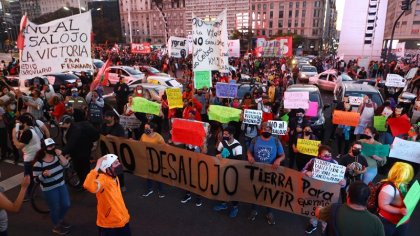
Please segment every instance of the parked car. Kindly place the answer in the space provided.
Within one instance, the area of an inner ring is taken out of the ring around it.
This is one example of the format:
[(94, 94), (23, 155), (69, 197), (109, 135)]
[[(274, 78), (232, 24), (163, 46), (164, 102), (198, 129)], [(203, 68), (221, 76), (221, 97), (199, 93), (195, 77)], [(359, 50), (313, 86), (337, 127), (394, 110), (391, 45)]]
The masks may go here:
[(307, 83), (309, 82), (309, 78), (318, 74), (316, 67), (308, 65), (304, 66), (302, 66), (302, 67), (299, 71), (299, 73), (298, 78), (301, 83)]
[(263, 92), (265, 92), (268, 90), (260, 83), (252, 83), (240, 82), (242, 83), (237, 83), (238, 88), (236, 97), (240, 99), (242, 101), (243, 98), (246, 93), (248, 93), (252, 94), (254, 91), (255, 90)]
[(163, 76), (170, 77), (170, 75), (162, 72), (155, 68), (150, 66), (139, 66), (139, 71), (145, 74), (146, 77), (151, 76)]
[(129, 84), (130, 83), (137, 80), (141, 80), (145, 83), (145, 74), (131, 67), (127, 66), (112, 66), (106, 70), (108, 73), (108, 86), (111, 85), (115, 85), (118, 81), (119, 83), (119, 74), (120, 72), (122, 76), (125, 80), (125, 83)]
[(144, 88), (143, 89), (144, 94), (147, 90), (150, 94), (151, 98), (151, 100), (159, 102), (161, 101), (161, 98), (164, 93), (167, 86), (158, 85), (156, 84), (144, 83), (140, 83), (140, 81), (134, 81), (134, 82), (128, 85), (131, 93), (132, 92), (133, 92), (135, 88), (139, 85), (140, 85)]
[(71, 73), (55, 73), (51, 74), (47, 74), (42, 77), (45, 77), (49, 81), (55, 91), (59, 91), (59, 87), (62, 85), (64, 85), (69, 88), (73, 87), (73, 83), (75, 83), (77, 79), (79, 79), (80, 78)]
[[(384, 101), (382, 96), (378, 89), (372, 86), (367, 84), (347, 83), (343, 83), (337, 90), (335, 95), (334, 93), (334, 103), (339, 103), (343, 101), (344, 97), (358, 97), (362, 98), (366, 95), (370, 97), (371, 98), (373, 102), (377, 104), (377, 106), (381, 106), (382, 105)], [(352, 111), (357, 111), (357, 110), (359, 106), (358, 104), (352, 104), (351, 107), (352, 107)]]
[(180, 88), (182, 92), (183, 88), (183, 85), (178, 82), (175, 78), (164, 76), (149, 76), (147, 79), (147, 83), (159, 85), (163, 86), (168, 87)]
[[(317, 75), (313, 76), (309, 78), (309, 84), (315, 85), (316, 86), (323, 90), (330, 91), (334, 91), (337, 81), (338, 73), (335, 69), (331, 69), (323, 72)], [(340, 75), (343, 83), (352, 81), (351, 77), (344, 73)]]

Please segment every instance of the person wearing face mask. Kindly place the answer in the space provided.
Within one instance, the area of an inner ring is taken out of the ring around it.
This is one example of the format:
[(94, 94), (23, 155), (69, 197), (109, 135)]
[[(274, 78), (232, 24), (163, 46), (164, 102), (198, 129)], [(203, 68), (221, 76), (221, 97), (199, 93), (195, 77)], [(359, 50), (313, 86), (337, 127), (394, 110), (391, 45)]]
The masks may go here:
[(201, 106), (201, 109), (197, 109), (197, 110), (200, 114), (201, 118), (203, 122), (208, 122), (208, 113), (207, 115), (208, 101), (207, 88), (203, 87), (205, 88), (201, 89), (197, 90), (197, 91), (196, 95), (193, 96)]
[(39, 120), (43, 119), (43, 110), (44, 104), (41, 98), (40, 97), (40, 91), (35, 89), (35, 90), (32, 91), (32, 97), (27, 99), (26, 98), (25, 104), (27, 107), (27, 112), (31, 114), (35, 117), (35, 119)]
[(289, 114), (288, 134), (289, 136), (288, 146), (289, 160), (289, 168), (293, 168), (295, 164), (295, 153), (293, 147), (293, 145), (297, 143), (297, 136), (303, 132), (303, 127), (308, 126), (309, 122), (306, 120), (304, 116), (305, 112), (303, 109), (293, 109)]
[(91, 95), (90, 100), (88, 106), (88, 118), (89, 120), (95, 128), (99, 128), (102, 122), (103, 114), (104, 103), (104, 99), (100, 96), (96, 90), (95, 90), (91, 92)]
[(182, 114), (182, 118), (185, 119), (189, 119), (190, 113), (192, 111), (196, 112), (195, 113), (195, 120), (199, 121), (203, 120), (200, 118), (202, 118), (200, 112), (201, 104), (197, 102), (196, 103), (194, 99), (188, 100), (184, 99), (184, 108)]
[(376, 105), (369, 96), (365, 95), (363, 99), (363, 101), (360, 105), (358, 109), (358, 113), (360, 113), (360, 118), (358, 126), (355, 129), (354, 134), (357, 135), (357, 139), (360, 134), (363, 134), (364, 129), (368, 126), (372, 126), (373, 122), (373, 118), (375, 113), (376, 107), (377, 109)]
[(53, 224), (52, 232), (61, 235), (69, 233), (70, 224), (65, 223), (64, 218), (70, 206), (70, 198), (64, 179), (64, 169), (69, 166), (69, 161), (62, 154), (61, 150), (56, 149), (54, 141), (50, 137), (42, 142), (42, 147), (37, 153), (35, 157), (36, 161), (33, 168), (33, 174), (35, 182), (41, 183), (41, 187), (49, 208), (51, 220)]
[(138, 87), (137, 85), (133, 93), (133, 97), (143, 97), (144, 95), (143, 87), (139, 85)]
[[(249, 163), (252, 164), (255, 162), (270, 164), (272, 165), (273, 169), (277, 169), (285, 158), (283, 148), (279, 140), (275, 137), (271, 135), (272, 127), (267, 122), (263, 122), (261, 126), (261, 136), (258, 136), (252, 140), (247, 152), (247, 158)], [(270, 208), (266, 208), (267, 212), (266, 217), (268, 224), (273, 225), (275, 224), (274, 216)], [(254, 221), (258, 214), (257, 207), (253, 205), (251, 214), (248, 219)]]
[(257, 105), (258, 104), (256, 104), (254, 99), (252, 99), (252, 97), (250, 93), (246, 93), (244, 96), (244, 100), (243, 98), (240, 108), (245, 109), (256, 109)]
[(84, 98), (79, 96), (78, 89), (74, 87), (71, 90), (71, 97), (69, 97), (67, 102), (71, 104), (73, 108), (73, 109), (77, 109), (84, 110), (89, 106)]
[[(362, 181), (366, 184), (369, 184), (376, 176), (378, 172), (378, 166), (384, 166), (387, 160), (386, 156), (381, 157), (376, 155), (374, 155), (368, 156), (364, 155), (368, 164), (366, 172), (363, 175)], [(375, 140), (375, 136), (377, 135), (376, 129), (372, 127), (366, 127), (363, 134), (361, 136), (360, 142), (372, 145), (381, 145), (381, 143)], [(363, 151), (362, 154), (363, 156)]]
[(98, 227), (99, 235), (118, 235), (131, 236), (131, 232), (129, 223), (130, 219), (129, 213), (125, 205), (123, 197), (120, 188), (119, 180), (117, 176), (123, 172), (123, 166), (118, 160), (118, 156), (111, 154), (107, 154), (97, 160), (95, 168), (91, 170), (84, 181), (83, 186), (86, 190), (96, 195), (97, 201), (97, 216), (96, 223)]
[[(123, 76), (120, 76), (119, 78), (119, 82), (116, 83), (113, 90), (114, 93), (116, 98), (117, 108), (117, 112), (122, 115), (124, 106), (127, 103), (129, 94), (130, 93), (129, 88), (130, 87), (126, 84)], [(120, 69), (119, 72), (121, 71)]]
[(297, 150), (297, 145), (298, 139), (314, 140), (318, 140), (318, 139), (312, 132), (312, 130), (310, 126), (306, 126), (304, 127), (303, 128), (303, 132), (298, 134), (297, 135), (292, 147), (296, 157), (296, 163), (298, 172), (299, 171), (301, 171), (304, 167), (312, 158), (312, 156), (310, 155), (304, 154), (299, 152), (298, 148)]
[[(302, 170), (301, 172), (305, 174), (307, 176), (312, 178), (313, 174), (313, 170), (314, 164), (316, 159), (319, 159), (330, 163), (337, 164), (339, 163), (337, 161), (333, 159), (332, 155), (332, 151), (330, 147), (326, 145), (320, 145), (318, 149), (318, 156), (315, 158), (312, 158), (305, 166)], [(316, 218), (310, 218), (309, 224), (308, 225), (305, 231), (307, 234), (311, 234), (313, 232), (317, 229), (318, 221)], [(342, 187), (346, 186), (346, 182), (344, 178), (337, 183)], [(326, 224), (322, 221), (322, 225), (323, 231), (326, 227)]]

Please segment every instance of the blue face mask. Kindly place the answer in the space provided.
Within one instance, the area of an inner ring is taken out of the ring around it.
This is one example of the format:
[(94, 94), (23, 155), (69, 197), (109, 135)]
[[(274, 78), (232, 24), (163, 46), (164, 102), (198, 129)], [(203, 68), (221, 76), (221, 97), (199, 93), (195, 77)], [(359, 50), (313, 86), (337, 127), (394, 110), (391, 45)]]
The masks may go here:
[(72, 97), (75, 97), (73, 98), (78, 97), (78, 93), (76, 92), (74, 93), (72, 93)]

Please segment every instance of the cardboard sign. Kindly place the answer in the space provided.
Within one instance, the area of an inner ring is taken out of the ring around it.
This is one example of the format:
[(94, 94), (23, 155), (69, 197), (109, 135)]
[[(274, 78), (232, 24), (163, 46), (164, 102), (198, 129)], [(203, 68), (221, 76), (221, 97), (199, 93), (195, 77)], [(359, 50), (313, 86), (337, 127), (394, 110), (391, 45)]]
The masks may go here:
[(20, 55), (20, 72), (19, 79), (29, 79), (46, 74), (59, 73), (66, 71), (78, 71), (93, 70), (91, 50), (91, 38), (92, 26), (91, 11), (55, 20), (44, 24), (38, 25), (28, 20), (24, 26), (22, 33), (24, 40), (24, 47)]
[(133, 129), (138, 128), (140, 127), (142, 122), (138, 119), (137, 118), (136, 116), (132, 115), (133, 116), (128, 116), (120, 115), (119, 118), (119, 124), (125, 128), (128, 129)]
[(234, 108), (216, 105), (210, 105), (208, 112), (209, 120), (214, 120), (224, 124), (233, 121), (239, 122), (242, 111), (242, 110)]
[(405, 87), (405, 79), (399, 75), (397, 74), (387, 74), (386, 83), (385, 81), (385, 86), (390, 87), (397, 87), (401, 88)]
[(218, 82), (217, 84), (216, 82), (216, 96), (222, 98), (235, 98), (237, 95), (238, 85), (235, 84), (237, 83), (222, 83)]
[(297, 148), (300, 153), (313, 156), (318, 156), (318, 149), (321, 142), (322, 141), (311, 140), (298, 138), (297, 143)]
[(132, 110), (135, 112), (139, 112), (144, 113), (158, 115), (160, 114), (161, 106), (161, 104), (154, 102), (152, 102), (144, 98), (140, 97), (134, 97), (133, 100), (132, 106)]
[(378, 156), (379, 157), (386, 157), (389, 155), (390, 149), (390, 145), (372, 144), (364, 143), (363, 141), (362, 146), (362, 155), (367, 156), (365, 157), (370, 157), (374, 155)]
[(240, 40), (238, 39), (234, 40), (228, 40), (228, 43), (229, 57), (233, 57), (238, 58), (240, 57)]
[(319, 159), (315, 159), (313, 168), (312, 173), (312, 178), (328, 182), (337, 183), (343, 179), (346, 171), (346, 167), (344, 166), (329, 162)]
[(291, 57), (293, 52), (292, 48), (293, 44), (293, 39), (290, 35), (285, 37), (277, 37), (276, 39), (267, 41), (265, 38), (261, 37), (257, 38), (256, 45), (256, 52), (257, 56), (262, 57)]
[(288, 125), (286, 121), (268, 120), (268, 123), (271, 125), (272, 129), (272, 134), (277, 135), (285, 135), (287, 132), (287, 125)]
[(142, 42), (144, 43), (131, 43), (131, 53), (138, 54), (146, 54), (151, 53), (151, 44), (147, 42)]
[(318, 115), (318, 102), (309, 102), (309, 107), (307, 111), (305, 112), (305, 116), (312, 117), (317, 117)]
[(308, 109), (309, 107), (309, 92), (285, 92), (284, 95), (284, 108), (291, 109), (297, 109), (301, 108), (304, 109)]
[(376, 130), (380, 132), (387, 131), (386, 125), (387, 117), (385, 116), (374, 116), (374, 127)]
[(196, 89), (200, 89), (204, 87), (208, 88), (212, 87), (211, 72), (212, 71), (194, 71), (194, 88)]
[(359, 106), (363, 101), (363, 97), (349, 96), (349, 101), (350, 105), (354, 105)]
[(420, 185), (417, 179), (414, 184), (411, 187), (404, 198), (404, 203), (407, 210), (407, 215), (404, 216), (398, 223), (396, 227), (397, 227), (404, 223), (408, 220), (410, 219), (410, 217), (414, 211), (420, 199)]
[(188, 50), (188, 39), (179, 37), (171, 36), (169, 39), (167, 44), (168, 52), (169, 57), (178, 58), (184, 58), (187, 56)]
[(204, 143), (206, 137), (206, 133), (204, 128), (204, 124), (203, 122), (187, 120), (183, 119), (174, 119), (172, 123), (172, 141), (179, 143), (188, 144), (201, 147)]
[(262, 111), (260, 110), (256, 110), (246, 109), (244, 110), (243, 123), (248, 124), (258, 125), (261, 124), (262, 120)]
[(420, 144), (419, 142), (409, 141), (404, 140), (397, 137), (396, 137), (393, 142), (392, 147), (390, 150), (389, 157), (397, 158), (400, 159), (420, 164)]
[(165, 90), (166, 92), (168, 103), (170, 109), (177, 108), (183, 108), (182, 94), (180, 88), (168, 88)]
[(350, 126), (354, 126), (354, 127), (358, 126), (360, 118), (360, 113), (354, 112), (348, 112), (344, 111), (334, 110), (333, 115), (333, 124), (336, 124)]
[(394, 137), (396, 137), (403, 134), (407, 134), (411, 127), (410, 121), (406, 115), (404, 115), (397, 118), (388, 118), (387, 123), (389, 126), (391, 130), (391, 132)]
[(236, 201), (255, 204), (276, 209), (294, 214), (313, 217), (315, 207), (331, 205), (339, 200), (340, 185), (321, 181), (307, 177), (301, 172), (281, 166), (273, 170), (272, 165), (260, 163), (250, 164), (246, 161), (226, 159), (221, 160), (210, 156), (167, 145), (160, 145), (121, 138), (101, 136), (97, 150), (99, 155), (113, 153), (119, 156), (121, 162), (127, 170), (138, 176), (161, 182), (165, 184), (186, 190), (212, 200), (223, 201)]

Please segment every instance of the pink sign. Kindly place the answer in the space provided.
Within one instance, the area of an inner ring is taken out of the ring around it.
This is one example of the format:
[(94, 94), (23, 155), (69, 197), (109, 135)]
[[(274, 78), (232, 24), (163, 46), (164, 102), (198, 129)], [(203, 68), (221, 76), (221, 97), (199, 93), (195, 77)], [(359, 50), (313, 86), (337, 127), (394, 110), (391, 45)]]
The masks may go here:
[(309, 107), (305, 114), (305, 116), (314, 117), (316, 117), (318, 114), (318, 103), (316, 102), (309, 102)]

